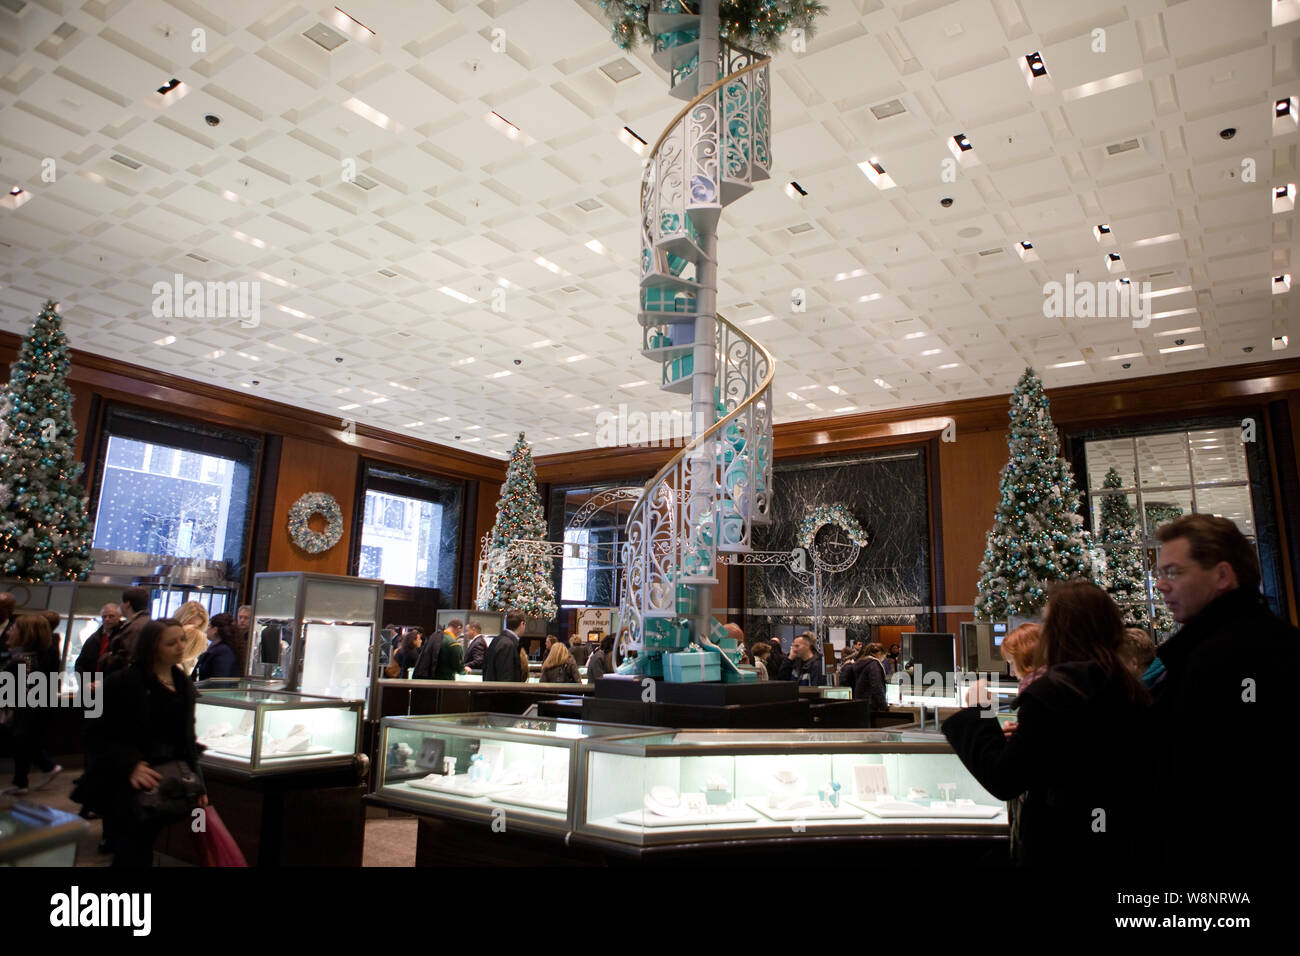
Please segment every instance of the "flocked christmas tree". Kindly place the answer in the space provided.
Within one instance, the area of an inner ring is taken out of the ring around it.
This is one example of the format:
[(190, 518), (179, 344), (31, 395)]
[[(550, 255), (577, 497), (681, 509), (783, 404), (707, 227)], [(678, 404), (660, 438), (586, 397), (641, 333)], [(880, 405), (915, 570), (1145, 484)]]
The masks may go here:
[[(815, 20), (827, 12), (827, 6), (818, 0), (719, 0), (719, 35), (724, 42), (767, 54), (776, 51), (783, 37), (792, 35), (794, 30), (802, 30), (806, 38), (812, 36)], [(605, 15), (611, 22), (611, 37), (620, 48), (628, 49), (653, 36), (648, 22), (652, 9), (652, 0), (598, 0)], [(698, 0), (661, 0), (653, 12), (664, 14), (686, 14), (699, 12)]]
[(546, 531), (531, 451), (522, 431), (513, 449), (502, 494), (497, 506), (497, 517), (489, 538), (487, 561), (480, 582), (477, 605), (482, 610), (517, 610), (530, 617), (551, 619), (556, 615), (552, 561), (547, 544), (516, 544), (521, 541), (545, 541)]
[(86, 496), (80, 480), (82, 465), (73, 458), (76, 434), (71, 415), (72, 396), (66, 385), (69, 358), (67, 342), (55, 302), (46, 302), (11, 367), (11, 376), (0, 410), (0, 574), (28, 581), (83, 580), (91, 568), (91, 524), (86, 515)]
[(1059, 442), (1042, 384), (1031, 368), (1026, 370), (1017, 384), (1010, 400), (1009, 461), (1001, 473), (1000, 498), (982, 562), (975, 605), (977, 620), (998, 621), (1013, 615), (1032, 615), (1044, 605), (1048, 586), (1055, 581), (1079, 577), (1094, 579), (1095, 571), (1089, 551), (1091, 542), (1078, 511), (1079, 499), (1068, 464), (1059, 455)]
[[(1145, 560), (1136, 509), (1130, 504), (1126, 494), (1112, 493), (1101, 497), (1100, 526), (1096, 537), (1098, 543), (1104, 550), (1106, 565), (1104, 576), (1105, 587), (1120, 609), (1126, 626), (1149, 629), (1150, 623), (1147, 602)], [(1122, 487), (1121, 475), (1111, 467), (1103, 480), (1103, 489), (1118, 489)]]

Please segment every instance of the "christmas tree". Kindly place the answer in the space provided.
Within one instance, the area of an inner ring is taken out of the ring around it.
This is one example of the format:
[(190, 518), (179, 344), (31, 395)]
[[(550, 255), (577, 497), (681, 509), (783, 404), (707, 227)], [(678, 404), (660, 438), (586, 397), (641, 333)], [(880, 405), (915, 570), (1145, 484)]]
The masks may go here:
[[(1119, 607), (1126, 626), (1150, 629), (1150, 616), (1148, 612), (1144, 552), (1136, 511), (1125, 494), (1114, 493), (1104, 495), (1101, 500), (1101, 513), (1098, 539), (1104, 550), (1106, 565), (1104, 577), (1106, 589)], [(1119, 489), (1122, 485), (1121, 476), (1112, 467), (1105, 476), (1103, 484), (1104, 489)]]
[(1009, 461), (1001, 472), (1000, 498), (982, 562), (975, 605), (977, 620), (998, 621), (1013, 615), (1033, 615), (1044, 605), (1049, 583), (1082, 576), (1092, 581), (1096, 574), (1089, 554), (1090, 540), (1077, 511), (1079, 499), (1068, 464), (1059, 455), (1059, 442), (1042, 384), (1031, 368), (1024, 371), (1010, 400)]
[(522, 431), (513, 449), (502, 494), (497, 506), (497, 517), (489, 539), (486, 569), (480, 580), (477, 603), (478, 609), (495, 611), (516, 610), (530, 617), (551, 619), (557, 612), (552, 574), (553, 565), (548, 546), (544, 544), (517, 544), (518, 541), (543, 541), (546, 536), (541, 503), (536, 484), (536, 473), (530, 449)]
[(83, 465), (73, 459), (76, 431), (71, 418), (72, 396), (65, 383), (70, 358), (56, 303), (46, 302), (20, 349), (0, 411), (0, 538), (0, 558), (5, 576), (31, 581), (83, 579), (91, 568), (91, 524), (86, 515), (86, 495), (79, 480)]

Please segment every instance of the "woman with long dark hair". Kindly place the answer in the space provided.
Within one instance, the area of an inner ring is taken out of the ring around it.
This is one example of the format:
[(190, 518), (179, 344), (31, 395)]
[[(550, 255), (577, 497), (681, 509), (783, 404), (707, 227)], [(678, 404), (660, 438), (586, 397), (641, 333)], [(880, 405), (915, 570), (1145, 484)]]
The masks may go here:
[(194, 679), (198, 681), (216, 678), (235, 678), (239, 676), (242, 645), (242, 634), (231, 615), (224, 613), (213, 616), (209, 623), (208, 630), (209, 646), (199, 657), (194, 672)]
[[(169, 618), (147, 622), (138, 635), (128, 667), (105, 678), (102, 717), (87, 721), (88, 772), (78, 782), (72, 798), (104, 817), (104, 836), (114, 853), (114, 866), (151, 866), (153, 845), (163, 824), (144, 821), (135, 811), (135, 792), (156, 789), (163, 779), (157, 768), (174, 761), (182, 761), (202, 780), (198, 764), (199, 750), (195, 735), (195, 688), (181, 668), (187, 635), (179, 621)], [(206, 794), (198, 797), (198, 806), (207, 806)]]
[(1148, 694), (1122, 662), (1123, 623), (1116, 605), (1104, 591), (1087, 581), (1076, 580), (1054, 585), (1049, 591), (1042, 634), (1047, 671), (1022, 690), (1015, 733), (1005, 737), (988, 705), (991, 700), (981, 683), (972, 688), (971, 705), (948, 719), (942, 729), (964, 764), (986, 790), (1004, 801), (1025, 794), (1020, 820), (1020, 862), (1027, 865), (1092, 868), (1132, 860), (1140, 851), (1144, 818), (1149, 812), (1149, 784), (1145, 770)]

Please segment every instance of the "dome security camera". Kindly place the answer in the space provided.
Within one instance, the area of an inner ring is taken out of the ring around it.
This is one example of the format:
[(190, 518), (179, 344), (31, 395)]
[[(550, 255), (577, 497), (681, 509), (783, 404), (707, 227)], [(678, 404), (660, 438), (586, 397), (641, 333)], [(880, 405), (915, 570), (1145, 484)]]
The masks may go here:
[(1248, 353), (1253, 352), (1253, 346), (1245, 346), (1242, 350), (1243, 352)]
[(522, 364), (522, 360), (523, 359), (517, 358), (513, 360), (514, 365), (518, 366)]
[(1222, 129), (1219, 133), (1220, 137), (1225, 140), (1230, 140), (1235, 136), (1237, 131), (1235, 127), (1229, 127)]
[(940, 205), (945, 208), (948, 208), (952, 206), (954, 201), (951, 197), (944, 197), (940, 199)]
[(1175, 340), (1175, 346), (1181, 346), (1185, 343), (1185, 339), (1180, 338)]
[(344, 361), (343, 357), (339, 356), (335, 356), (335, 362), (340, 364)]
[(208, 126), (215, 127), (221, 124), (221, 118), (215, 114), (208, 113), (203, 117)]
[(1131, 363), (1122, 363), (1122, 368), (1126, 370), (1131, 368)]

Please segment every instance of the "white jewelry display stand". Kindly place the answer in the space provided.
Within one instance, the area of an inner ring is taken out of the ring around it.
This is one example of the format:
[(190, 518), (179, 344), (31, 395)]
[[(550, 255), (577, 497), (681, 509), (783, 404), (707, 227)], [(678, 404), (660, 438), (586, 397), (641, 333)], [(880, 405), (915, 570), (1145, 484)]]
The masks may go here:
[(483, 797), (506, 792), (521, 787), (519, 783), (506, 784), (476, 781), (472, 782), (468, 779), (468, 775), (451, 776), (432, 774), (420, 779), (409, 781), (408, 785), (415, 788), (474, 798)]
[(667, 817), (659, 815), (649, 810), (636, 810), (617, 815), (617, 822), (632, 826), (650, 828), (727, 824), (756, 822), (759, 818), (753, 813), (741, 807), (710, 807), (706, 805), (701, 809), (688, 811), (680, 816)]

